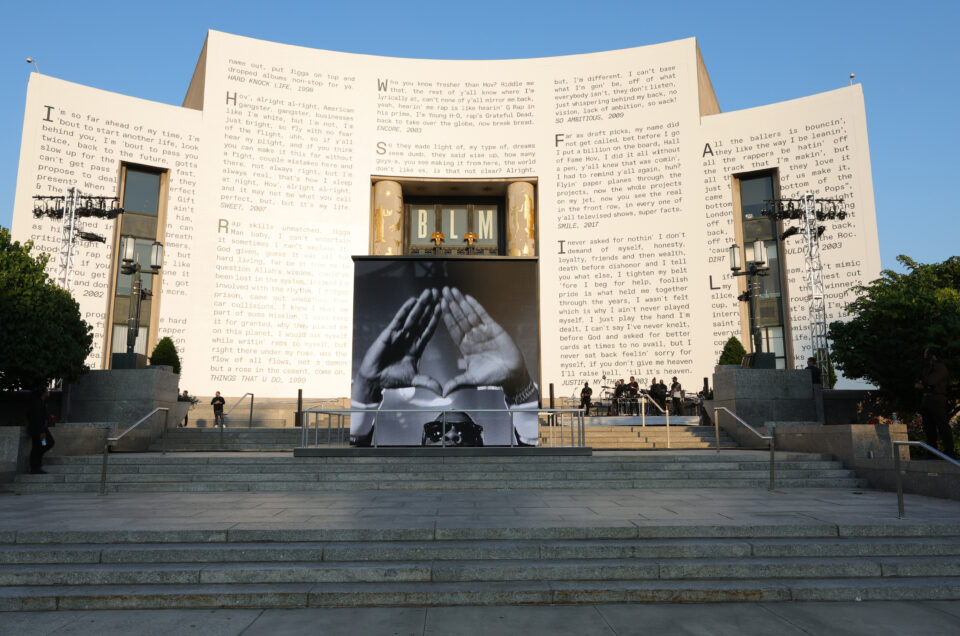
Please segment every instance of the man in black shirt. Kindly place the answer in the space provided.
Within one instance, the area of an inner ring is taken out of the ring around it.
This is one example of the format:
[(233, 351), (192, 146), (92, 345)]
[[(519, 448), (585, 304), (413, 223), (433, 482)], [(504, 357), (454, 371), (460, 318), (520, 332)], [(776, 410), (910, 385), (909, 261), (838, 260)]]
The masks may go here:
[(584, 415), (588, 416), (591, 403), (592, 390), (589, 386), (588, 382), (585, 382), (580, 397), (581, 397), (580, 408), (584, 409)]
[(811, 375), (812, 383), (816, 385), (822, 385), (822, 374), (820, 368), (817, 366), (815, 357), (809, 357), (807, 360), (807, 365), (806, 369)]
[(54, 447), (54, 439), (49, 430), (50, 417), (45, 405), (45, 402), (49, 396), (49, 390), (45, 387), (40, 387), (34, 394), (29, 413), (27, 431), (30, 436), (32, 445), (29, 459), (30, 465), (30, 472), (34, 474), (47, 474), (42, 468), (42, 456)]
[(214, 398), (210, 401), (213, 406), (214, 412), (214, 426), (218, 426), (225, 427), (224, 420), (224, 414), (223, 410), (225, 403), (225, 399), (221, 396), (219, 391), (217, 391)]
[(639, 415), (639, 404), (638, 400), (639, 390), (639, 385), (634, 376), (630, 376), (630, 381), (628, 385), (629, 409), (629, 415)]
[(674, 376), (670, 388), (670, 392), (672, 403), (673, 415), (678, 416), (682, 416), (683, 395), (682, 386)]
[(657, 393), (659, 401), (661, 408), (665, 412), (667, 408), (666, 399), (667, 401), (668, 390), (667, 386), (661, 378), (657, 386), (658, 390)]
[(623, 380), (621, 379), (616, 381), (614, 388), (613, 399), (614, 415), (621, 415), (625, 409), (623, 403), (626, 386)]

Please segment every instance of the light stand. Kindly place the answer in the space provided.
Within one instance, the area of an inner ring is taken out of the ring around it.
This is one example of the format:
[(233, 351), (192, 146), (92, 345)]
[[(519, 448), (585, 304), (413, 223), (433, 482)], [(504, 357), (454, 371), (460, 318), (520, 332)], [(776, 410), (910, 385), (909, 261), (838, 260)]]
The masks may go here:
[(811, 357), (815, 358), (820, 369), (825, 387), (829, 377), (829, 344), (827, 338), (827, 322), (825, 304), (825, 294), (819, 241), (827, 227), (821, 222), (837, 220), (842, 221), (846, 219), (847, 215), (843, 198), (817, 199), (812, 192), (806, 192), (801, 198), (783, 198), (764, 201), (768, 205), (761, 213), (778, 221), (791, 220), (799, 220), (801, 225), (787, 227), (780, 235), (781, 240), (797, 235), (801, 235), (804, 242), (804, 255), (805, 275), (808, 285), (808, 304), (811, 344)]
[(76, 218), (91, 218), (114, 219), (123, 212), (118, 198), (83, 194), (76, 187), (69, 187), (63, 196), (53, 196), (37, 195), (33, 197), (35, 201), (33, 213), (35, 218), (47, 217), (53, 219), (61, 220), (60, 246), (58, 250), (56, 284), (62, 288), (70, 291), (72, 286), (72, 278), (74, 245), (78, 239), (89, 242), (106, 242), (105, 237), (95, 233), (81, 230), (76, 223)]
[(769, 266), (766, 259), (766, 248), (763, 241), (759, 240), (752, 243), (753, 258), (749, 263), (749, 269), (741, 272), (740, 248), (736, 243), (732, 244), (729, 250), (730, 262), (730, 268), (733, 276), (748, 276), (748, 290), (738, 297), (739, 301), (748, 303), (750, 322), (753, 339), (753, 350), (755, 354), (760, 352), (762, 348), (762, 340), (758, 317), (757, 297), (759, 296), (759, 283), (756, 277), (769, 275)]

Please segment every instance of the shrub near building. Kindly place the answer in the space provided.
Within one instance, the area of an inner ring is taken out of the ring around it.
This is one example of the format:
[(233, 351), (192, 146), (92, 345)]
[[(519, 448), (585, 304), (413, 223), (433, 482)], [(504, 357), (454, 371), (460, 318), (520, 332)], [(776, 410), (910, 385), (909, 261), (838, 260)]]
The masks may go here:
[(175, 346), (171, 338), (165, 336), (157, 344), (150, 358), (150, 364), (153, 366), (163, 365), (173, 367), (173, 372), (177, 374), (181, 374), (181, 363)]
[(30, 254), (32, 242), (20, 243), (11, 241), (10, 230), (0, 227), (0, 391), (12, 391), (35, 388), (57, 377), (69, 381), (75, 380), (86, 368), (84, 363), (92, 348), (92, 328), (81, 317), (79, 306), (69, 292), (55, 285), (45, 271), (49, 258), (45, 253), (35, 257)]

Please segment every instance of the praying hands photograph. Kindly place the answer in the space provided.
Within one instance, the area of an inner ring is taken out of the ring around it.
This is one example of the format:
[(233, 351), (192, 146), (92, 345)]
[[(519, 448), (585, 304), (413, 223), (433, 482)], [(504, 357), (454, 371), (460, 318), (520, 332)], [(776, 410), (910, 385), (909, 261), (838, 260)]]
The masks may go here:
[(365, 411), (351, 417), (351, 443), (360, 446), (534, 446), (538, 439), (539, 363), (537, 281), (537, 262), (529, 259), (493, 260), (467, 259), (357, 259), (355, 265), (352, 409)]

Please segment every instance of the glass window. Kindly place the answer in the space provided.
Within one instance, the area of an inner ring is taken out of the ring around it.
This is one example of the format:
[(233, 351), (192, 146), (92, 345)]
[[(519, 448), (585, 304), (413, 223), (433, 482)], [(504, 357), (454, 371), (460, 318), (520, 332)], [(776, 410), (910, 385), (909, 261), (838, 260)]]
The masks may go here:
[(772, 219), (762, 215), (762, 211), (774, 197), (774, 181), (776, 171), (739, 177), (743, 241), (749, 254), (755, 240), (764, 240), (768, 270), (764, 276), (749, 277), (748, 284), (757, 295), (750, 307), (751, 317), (751, 326), (758, 325), (761, 331), (761, 351), (775, 353), (778, 368), (786, 368), (784, 333), (783, 335), (784, 312), (781, 283), (781, 265), (779, 261), (779, 240), (777, 234), (777, 223)]
[[(153, 241), (142, 239), (135, 239), (135, 262), (138, 262), (143, 270), (150, 270), (151, 265), (150, 261)], [(133, 275), (124, 274), (118, 270), (118, 274), (116, 295), (129, 295), (131, 290)], [(141, 287), (145, 290), (152, 291), (153, 274), (141, 273)]]
[(765, 206), (765, 201), (773, 199), (773, 187), (771, 175), (764, 175), (757, 177), (745, 178), (740, 180), (740, 189), (742, 213), (744, 219), (758, 218), (764, 218), (760, 212)]
[(764, 298), (779, 297), (781, 289), (780, 284), (780, 268), (778, 254), (778, 247), (776, 241), (765, 241), (766, 258), (769, 269), (768, 275), (757, 277), (759, 296)]
[(775, 327), (767, 327), (762, 329), (762, 351), (773, 352), (776, 358), (776, 368), (781, 369), (786, 369), (784, 341), (784, 336), (782, 327), (779, 326)]
[[(114, 325), (113, 330), (112, 353), (125, 353), (127, 350), (127, 343), (128, 325)], [(137, 338), (134, 349), (135, 353), (146, 355), (147, 327), (141, 326)]]
[(126, 212), (134, 212), (154, 216), (158, 214), (160, 185), (160, 174), (140, 171), (128, 167), (126, 174), (123, 207)]

